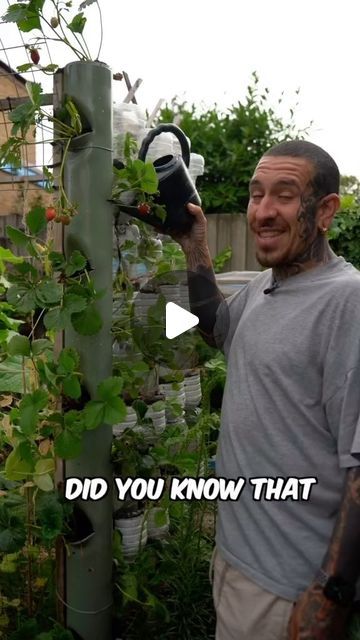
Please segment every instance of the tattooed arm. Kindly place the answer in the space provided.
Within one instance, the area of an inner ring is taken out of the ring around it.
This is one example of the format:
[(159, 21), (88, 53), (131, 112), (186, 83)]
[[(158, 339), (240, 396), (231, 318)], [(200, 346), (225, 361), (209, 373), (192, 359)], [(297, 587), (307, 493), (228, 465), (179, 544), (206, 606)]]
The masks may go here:
[[(348, 583), (355, 584), (360, 575), (360, 467), (348, 469), (343, 496), (330, 544), (322, 564), (322, 568), (326, 574), (340, 576)], [(289, 640), (345, 640), (345, 629), (350, 607), (343, 607), (329, 600), (324, 596), (322, 586), (314, 581), (300, 597), (294, 609), (289, 628)]]
[(181, 245), (186, 257), (188, 274), (190, 309), (199, 319), (199, 323), (198, 327), (206, 342), (212, 346), (216, 346), (213, 331), (216, 319), (216, 312), (220, 304), (224, 299), (220, 291), (217, 286), (211, 258), (207, 242), (207, 221), (200, 207), (189, 203), (188, 209), (195, 219), (189, 233), (185, 235), (181, 235), (172, 234), (172, 237)]

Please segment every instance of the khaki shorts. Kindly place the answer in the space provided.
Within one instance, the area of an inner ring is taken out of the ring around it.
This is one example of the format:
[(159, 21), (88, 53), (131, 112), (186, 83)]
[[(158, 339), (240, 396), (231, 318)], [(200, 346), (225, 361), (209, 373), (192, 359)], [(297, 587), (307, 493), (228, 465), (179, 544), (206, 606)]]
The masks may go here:
[(287, 640), (287, 627), (293, 607), (293, 602), (282, 598), (264, 590), (228, 564), (215, 549), (212, 563), (213, 569), (213, 597), (217, 620), (216, 629), (216, 640)]

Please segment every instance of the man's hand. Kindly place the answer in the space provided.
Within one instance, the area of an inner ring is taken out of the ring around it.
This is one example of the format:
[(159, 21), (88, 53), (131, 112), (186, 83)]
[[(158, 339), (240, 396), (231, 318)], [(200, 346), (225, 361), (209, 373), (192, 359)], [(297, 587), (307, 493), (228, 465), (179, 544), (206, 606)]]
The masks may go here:
[(200, 249), (203, 248), (207, 248), (207, 221), (202, 209), (198, 206), (188, 202), (187, 208), (189, 212), (195, 218), (189, 232), (184, 234), (170, 232), (170, 234), (181, 246), (185, 254), (189, 253), (196, 248)]
[(346, 625), (350, 610), (350, 607), (346, 608), (333, 603), (324, 596), (322, 587), (316, 583), (312, 583), (308, 589), (301, 595), (295, 605), (289, 622), (288, 631), (288, 640), (346, 640)]

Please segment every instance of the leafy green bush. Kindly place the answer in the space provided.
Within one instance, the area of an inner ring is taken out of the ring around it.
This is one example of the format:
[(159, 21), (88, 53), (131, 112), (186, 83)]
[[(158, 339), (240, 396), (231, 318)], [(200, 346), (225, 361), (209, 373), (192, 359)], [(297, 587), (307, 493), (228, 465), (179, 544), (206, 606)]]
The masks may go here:
[(348, 261), (352, 263), (356, 268), (360, 269), (360, 205), (358, 204), (354, 195), (347, 195), (342, 197), (340, 210), (335, 217), (329, 233), (330, 244), (335, 253), (342, 256)]
[(198, 179), (197, 185), (201, 194), (205, 210), (214, 213), (238, 213), (246, 210), (248, 195), (248, 184), (258, 160), (268, 148), (281, 141), (305, 136), (309, 127), (299, 131), (292, 120), (294, 110), (290, 108), (290, 121), (286, 124), (268, 104), (269, 91), (266, 87), (261, 93), (257, 74), (253, 72), (251, 84), (247, 88), (247, 94), (243, 103), (239, 102), (229, 108), (227, 113), (221, 113), (215, 106), (199, 114), (196, 106), (177, 102), (176, 98), (160, 112), (160, 122), (171, 122), (175, 120), (190, 139), (193, 151), (205, 157), (205, 174)]

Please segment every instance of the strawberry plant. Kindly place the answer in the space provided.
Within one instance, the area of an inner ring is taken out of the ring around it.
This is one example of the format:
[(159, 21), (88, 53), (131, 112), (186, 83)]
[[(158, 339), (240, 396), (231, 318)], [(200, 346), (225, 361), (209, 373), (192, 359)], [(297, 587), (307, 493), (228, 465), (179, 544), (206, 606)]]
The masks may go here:
[[(126, 408), (121, 396), (123, 381), (119, 375), (100, 382), (95, 398), (91, 399), (84, 385), (79, 356), (74, 348), (55, 349), (55, 334), (70, 326), (83, 335), (93, 335), (100, 329), (102, 321), (95, 305), (100, 296), (94, 285), (87, 257), (76, 250), (67, 257), (53, 249), (52, 241), (42, 241), (40, 235), (47, 224), (46, 208), (36, 206), (27, 213), (25, 232), (8, 226), (7, 234), (14, 245), (22, 248), (25, 257), (17, 257), (8, 249), (0, 248), (0, 420), (2, 424), (0, 470), (0, 591), (7, 595), (1, 598), (0, 633), (13, 631), (17, 620), (25, 637), (25, 619), (35, 618), (38, 631), (48, 628), (46, 620), (54, 605), (55, 592), (53, 548), (58, 536), (68, 536), (70, 507), (57, 492), (54, 477), (58, 459), (72, 459), (81, 453), (84, 433), (105, 423), (114, 424), (124, 419)], [(8, 583), (10, 573), (14, 578), (12, 588)]]
[[(125, 162), (122, 166), (114, 167), (114, 180), (112, 194), (112, 201), (119, 205), (120, 210), (130, 213), (133, 211), (146, 218), (150, 213), (159, 218), (159, 222), (163, 222), (166, 218), (166, 212), (165, 207), (156, 203), (154, 198), (158, 193), (158, 180), (155, 168), (152, 162), (145, 162), (137, 158), (137, 143), (128, 132), (125, 137), (124, 146), (124, 158)], [(132, 205), (126, 205), (123, 198), (125, 194), (131, 197), (132, 201)]]
[[(101, 12), (98, 0), (85, 0), (81, 2), (77, 13), (72, 12), (73, 2), (69, 0), (27, 0), (23, 2), (10, 4), (2, 18), (4, 22), (16, 23), (20, 31), (25, 35), (35, 30), (36, 34), (26, 46), (29, 51), (31, 62), (19, 66), (17, 71), (22, 72), (28, 71), (34, 65), (38, 65), (40, 61), (39, 47), (49, 41), (58, 42), (70, 49), (73, 55), (80, 60), (89, 60), (93, 59), (84, 35), (87, 19), (84, 12), (88, 6), (95, 4), (98, 8), (100, 19), (100, 45), (96, 56), (97, 60), (100, 54), (102, 38), (102, 27)], [(50, 64), (43, 67), (44, 71), (52, 72), (57, 69), (57, 65)], [(48, 11), (54, 12), (49, 20)]]

